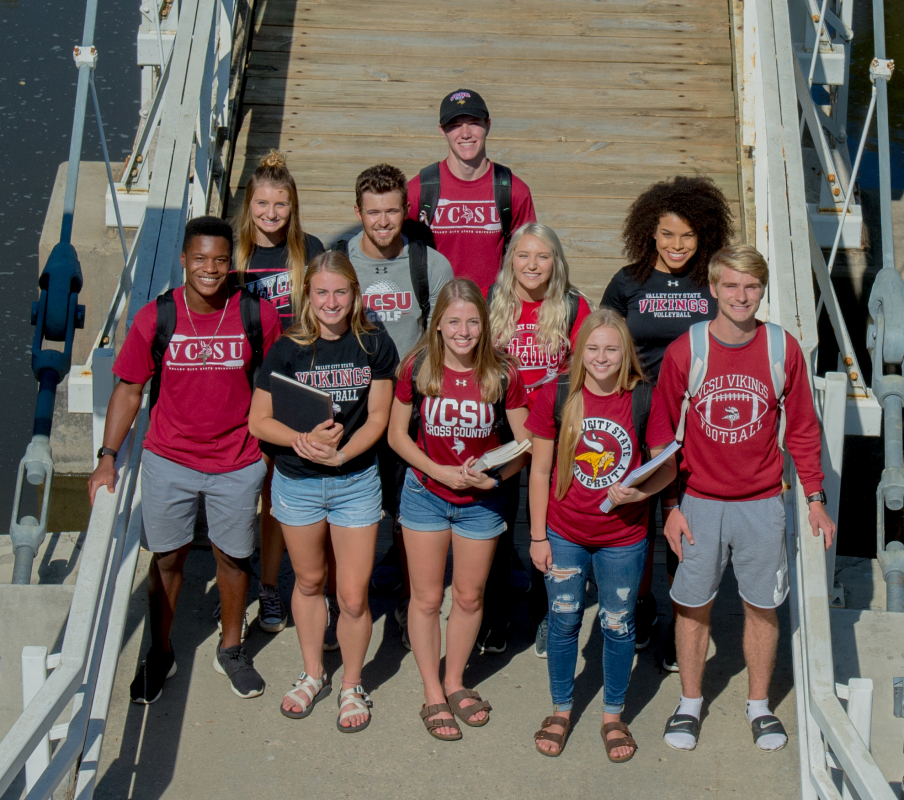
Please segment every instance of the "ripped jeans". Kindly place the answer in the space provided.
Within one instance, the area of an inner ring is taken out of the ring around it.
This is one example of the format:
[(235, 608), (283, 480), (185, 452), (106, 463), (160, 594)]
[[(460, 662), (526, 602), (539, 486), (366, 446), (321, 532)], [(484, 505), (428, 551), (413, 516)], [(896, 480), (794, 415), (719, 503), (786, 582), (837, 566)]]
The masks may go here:
[(582, 623), (586, 582), (591, 566), (594, 572), (599, 594), (599, 618), (603, 635), (604, 713), (622, 713), (635, 652), (634, 616), (638, 590), (645, 564), (648, 543), (646, 538), (636, 544), (622, 547), (590, 548), (568, 541), (547, 527), (553, 562), (545, 581), (550, 607), (547, 647), (551, 697), (558, 710), (571, 710), (578, 649), (578, 638)]

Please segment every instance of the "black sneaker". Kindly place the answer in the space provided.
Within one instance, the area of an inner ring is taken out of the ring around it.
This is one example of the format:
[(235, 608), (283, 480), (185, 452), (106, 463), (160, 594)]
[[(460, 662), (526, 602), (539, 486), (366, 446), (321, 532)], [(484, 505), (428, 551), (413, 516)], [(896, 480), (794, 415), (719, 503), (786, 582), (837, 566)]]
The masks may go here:
[(135, 677), (130, 686), (130, 697), (132, 702), (143, 704), (151, 704), (161, 697), (164, 681), (176, 674), (177, 668), (172, 649), (168, 652), (151, 647), (139, 668)]
[(547, 659), (548, 618), (544, 617), (540, 622), (537, 628), (534, 647), (535, 655), (541, 658)]
[(673, 619), (668, 628), (663, 642), (662, 659), (662, 667), (666, 672), (679, 673), (679, 668), (676, 654), (675, 635), (675, 624)]
[(492, 653), (494, 654), (503, 653), (507, 647), (507, 625), (490, 626), (487, 630), (481, 630), (477, 636), (476, 646), (480, 654)]
[(635, 614), (635, 650), (638, 651), (646, 648), (650, 643), (653, 629), (658, 619), (656, 601), (654, 595), (650, 594), (639, 598), (636, 605)]
[(246, 699), (256, 697), (264, 693), (265, 683), (263, 679), (253, 666), (253, 661), (241, 645), (223, 649), (218, 645), (216, 654), (213, 664), (215, 670), (229, 678), (233, 692), (238, 696)]
[(288, 614), (277, 588), (261, 586), (259, 597), (259, 613), (258, 620), (260, 628), (266, 632), (275, 633), (282, 631), (286, 627)]

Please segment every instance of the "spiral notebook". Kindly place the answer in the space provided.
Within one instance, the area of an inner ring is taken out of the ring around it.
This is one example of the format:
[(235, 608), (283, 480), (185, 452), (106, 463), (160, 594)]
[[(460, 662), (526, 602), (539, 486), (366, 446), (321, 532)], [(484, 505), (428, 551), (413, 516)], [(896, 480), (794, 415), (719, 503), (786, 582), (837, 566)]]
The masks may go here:
[(298, 433), (307, 433), (323, 422), (333, 419), (334, 412), (331, 394), (318, 389), (281, 374), (274, 372), (271, 377), (271, 394), (274, 418)]

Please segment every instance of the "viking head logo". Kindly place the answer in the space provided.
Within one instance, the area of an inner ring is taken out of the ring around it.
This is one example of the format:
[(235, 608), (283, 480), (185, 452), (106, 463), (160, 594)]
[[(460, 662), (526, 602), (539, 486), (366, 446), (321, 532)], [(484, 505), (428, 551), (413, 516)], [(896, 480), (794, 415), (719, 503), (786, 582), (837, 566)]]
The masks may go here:
[(464, 442), (456, 436), (453, 440), (453, 445), (452, 449), (456, 451), (456, 453), (460, 455), (464, 451), (465, 446)]
[(730, 423), (730, 427), (733, 427), (733, 424), (740, 419), (740, 413), (738, 409), (734, 407), (730, 406), (726, 406), (725, 409), (728, 413), (722, 418)]
[(615, 453), (611, 451), (606, 451), (602, 444), (590, 438), (585, 434), (582, 438), (585, 445), (590, 448), (590, 452), (583, 453), (579, 456), (576, 456), (575, 461), (581, 461), (589, 463), (593, 470), (593, 480), (596, 480), (600, 470), (605, 471), (615, 463)]

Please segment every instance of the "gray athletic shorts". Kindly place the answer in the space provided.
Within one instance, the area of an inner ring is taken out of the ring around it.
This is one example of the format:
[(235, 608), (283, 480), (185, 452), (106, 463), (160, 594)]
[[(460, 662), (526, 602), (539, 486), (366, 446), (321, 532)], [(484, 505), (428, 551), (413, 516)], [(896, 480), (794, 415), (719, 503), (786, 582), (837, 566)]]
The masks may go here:
[(247, 558), (253, 551), (255, 521), (258, 503), (267, 467), (262, 459), (244, 468), (228, 473), (205, 473), (175, 463), (145, 449), (142, 456), (141, 482), (143, 531), (142, 544), (147, 550), (157, 553), (170, 552), (192, 542), (200, 496), (204, 495), (210, 540), (222, 551), (233, 558)]
[(683, 561), (679, 564), (670, 593), (672, 600), (685, 607), (703, 607), (715, 598), (730, 555), (741, 598), (752, 606), (766, 609), (779, 607), (789, 592), (785, 531), (785, 511), (781, 496), (753, 501), (720, 501), (697, 498), (686, 494), (681, 498), (680, 509), (687, 521), (695, 543), (691, 546), (686, 539), (682, 539)]

